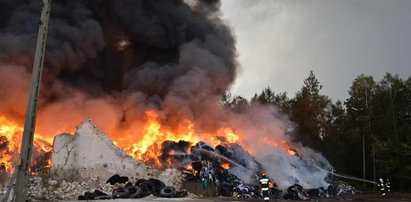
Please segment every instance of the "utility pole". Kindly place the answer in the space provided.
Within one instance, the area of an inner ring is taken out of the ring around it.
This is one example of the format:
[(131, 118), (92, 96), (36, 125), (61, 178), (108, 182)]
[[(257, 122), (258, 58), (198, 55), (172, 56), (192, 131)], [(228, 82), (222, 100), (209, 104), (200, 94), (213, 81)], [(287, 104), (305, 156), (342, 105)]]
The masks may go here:
[[(362, 136), (362, 145), (363, 161), (363, 179), (366, 179), (366, 170), (365, 155), (365, 121), (363, 120)], [(365, 187), (365, 183), (364, 181), (364, 185)]]
[[(366, 179), (366, 175), (365, 158), (365, 122), (363, 119), (363, 179)], [(367, 83), (366, 79), (364, 84), (365, 92), (365, 110), (366, 110), (365, 112), (368, 116), (368, 96), (367, 87)]]
[(30, 165), (32, 152), (36, 118), (37, 107), (38, 103), (41, 80), (42, 73), (44, 61), (47, 37), (49, 19), (50, 15), (51, 5), (51, 0), (44, 0), (41, 4), (42, 8), (41, 17), (39, 23), (39, 30), (37, 38), (33, 67), (32, 74), (32, 80), (29, 95), (24, 127), (23, 136), (21, 147), (20, 158), (20, 162), (17, 168), (16, 183), (15, 187), (14, 196), (16, 202), (23, 202), (27, 200), (28, 182)]

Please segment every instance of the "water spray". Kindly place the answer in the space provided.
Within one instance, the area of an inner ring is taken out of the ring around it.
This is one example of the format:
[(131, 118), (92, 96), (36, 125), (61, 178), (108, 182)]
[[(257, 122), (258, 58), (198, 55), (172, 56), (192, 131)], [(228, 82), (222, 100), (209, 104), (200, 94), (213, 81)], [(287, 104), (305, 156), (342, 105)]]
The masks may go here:
[(332, 175), (343, 178), (348, 179), (364, 182), (373, 184), (377, 184), (376, 182), (364, 179), (363, 179), (356, 177), (345, 175), (343, 175), (329, 171), (325, 169), (321, 168), (313, 163), (313, 166), (318, 169), (322, 171), (326, 172)]

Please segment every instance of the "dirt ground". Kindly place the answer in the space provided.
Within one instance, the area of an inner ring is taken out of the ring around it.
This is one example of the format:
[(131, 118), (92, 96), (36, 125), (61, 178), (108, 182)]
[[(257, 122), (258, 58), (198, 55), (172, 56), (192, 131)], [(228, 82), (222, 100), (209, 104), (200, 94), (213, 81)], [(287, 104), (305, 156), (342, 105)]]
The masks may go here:
[[(314, 201), (319, 201), (323, 202), (334, 201), (365, 201), (363, 202), (371, 201), (369, 202), (378, 201), (392, 202), (403, 201), (411, 201), (411, 193), (392, 193), (388, 195), (388, 196), (384, 198), (379, 195), (379, 193), (374, 192), (370, 193), (366, 193), (349, 196), (341, 196), (331, 199), (327, 199), (311, 200)], [(185, 198), (170, 198), (170, 199), (151, 197), (139, 199), (122, 199), (110, 200), (108, 201), (123, 202), (145, 201), (168, 202), (173, 201), (196, 202), (203, 201), (208, 202), (231, 201), (233, 202), (238, 201), (263, 201), (261, 200), (256, 200), (236, 199), (223, 197), (213, 198), (199, 198), (195, 199)], [(288, 200), (279, 200), (271, 199), (270, 201), (286, 202)]]

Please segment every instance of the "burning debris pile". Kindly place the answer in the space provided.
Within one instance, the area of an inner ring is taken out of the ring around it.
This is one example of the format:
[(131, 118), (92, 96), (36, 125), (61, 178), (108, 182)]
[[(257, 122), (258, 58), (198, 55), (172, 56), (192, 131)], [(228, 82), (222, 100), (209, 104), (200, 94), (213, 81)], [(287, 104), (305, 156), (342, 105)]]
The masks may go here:
[[(213, 167), (232, 174), (228, 183), (232, 187), (238, 179), (247, 184), (255, 183), (257, 173), (263, 169), (276, 182), (278, 189), (285, 190), (296, 183), (306, 188), (327, 187), (326, 176), (332, 167), (322, 155), (293, 141), (290, 121), (273, 106), (247, 105), (240, 110), (233, 110), (223, 107), (220, 102), (221, 95), (229, 89), (236, 76), (237, 68), (235, 42), (231, 29), (221, 20), (220, 0), (182, 0), (174, 1), (140, 0), (106, 0), (72, 1), (54, 0), (51, 16), (43, 83), (48, 88), (42, 91), (39, 105), (35, 139), (35, 158), (51, 151), (53, 138), (52, 166), (60, 175), (68, 177), (73, 173), (83, 179), (106, 178), (114, 174), (120, 174), (136, 179), (158, 178), (167, 185), (179, 186), (177, 180), (171, 179), (164, 172), (180, 173), (174, 171), (192, 166), (195, 172), (202, 172), (195, 166), (206, 160)], [(36, 0), (17, 0), (13, 1), (0, 1), (1, 14), (0, 19), (0, 92), (5, 95), (0, 101), (0, 163), (4, 164), (8, 173), (13, 171), (11, 163), (19, 150), (28, 85), (40, 7)], [(86, 117), (91, 117), (102, 130), (97, 130), (89, 119), (78, 126), (75, 136), (73, 129)], [(160, 169), (166, 169), (163, 173), (147, 166)], [(101, 131), (110, 136), (102, 135)]]
[[(183, 177), (181, 172), (171, 168), (160, 171), (147, 166), (132, 157), (126, 153), (120, 148), (114, 145), (112, 141), (97, 128), (90, 119), (87, 119), (79, 124), (74, 135), (68, 134), (62, 134), (55, 137), (53, 145), (53, 151), (51, 158), (53, 165), (51, 172), (52, 178), (43, 179), (36, 177), (31, 179), (29, 192), (30, 198), (46, 200), (60, 199), (64, 200), (71, 199), (82, 199), (86, 200), (95, 199), (122, 198), (138, 198), (145, 197), (152, 194), (156, 196), (165, 197), (183, 197), (188, 194), (183, 191), (178, 191), (181, 189)], [(167, 192), (171, 189), (171, 193)]]
[[(42, 196), (48, 199), (62, 197), (62, 199), (72, 199), (78, 196), (82, 199), (137, 198), (145, 197), (151, 194), (158, 197), (183, 197), (188, 194), (184, 191), (177, 191), (182, 188), (183, 181), (194, 181), (212, 183), (217, 185), (219, 195), (242, 198), (261, 198), (260, 191), (258, 184), (259, 172), (266, 169), (248, 152), (237, 143), (221, 143), (214, 147), (207, 143), (201, 141), (193, 145), (189, 142), (181, 140), (177, 142), (168, 140), (163, 142), (156, 152), (160, 154), (153, 166), (161, 165), (160, 170), (154, 169), (135, 159), (113, 144), (113, 142), (96, 127), (90, 119), (86, 119), (77, 128), (75, 135), (63, 134), (56, 136), (53, 145), (53, 152), (52, 157), (53, 169), (60, 179), (74, 179), (83, 183), (74, 182), (74, 184), (64, 181), (60, 183), (59, 188), (51, 192), (44, 188), (40, 190), (33, 188), (33, 193), (42, 193), (32, 196), (37, 199)], [(334, 196), (338, 193), (347, 191), (340, 188), (336, 191), (331, 185), (325, 190), (321, 187), (313, 189), (304, 189), (300, 184), (294, 184), (286, 189), (285, 194), (276, 184), (271, 188), (272, 196), (279, 198), (294, 199), (304, 199)], [(294, 153), (286, 151), (292, 146), (288, 145), (284, 150), (288, 155), (301, 160), (297, 150), (293, 149)], [(51, 181), (50, 186), (56, 185), (58, 181)], [(102, 179), (109, 179), (105, 182), (113, 186), (102, 183)], [(205, 177), (205, 172), (209, 172), (209, 177)], [(72, 192), (64, 192), (65, 189), (72, 190)], [(39, 187), (34, 182), (33, 187)], [(145, 162), (154, 162), (149, 160)]]
[(160, 179), (168, 185), (173, 185), (180, 189), (182, 176), (180, 172), (172, 169), (166, 169), (162, 171), (148, 167), (140, 161), (135, 159), (126, 153), (120, 148), (114, 145), (112, 141), (96, 127), (90, 119), (85, 119), (77, 128), (75, 135), (63, 134), (56, 136), (54, 141), (52, 159), (53, 166), (52, 171), (55, 171), (58, 176), (64, 178), (74, 178), (78, 180), (99, 179), (107, 179), (111, 176), (118, 174), (134, 179), (143, 179), (155, 177)]

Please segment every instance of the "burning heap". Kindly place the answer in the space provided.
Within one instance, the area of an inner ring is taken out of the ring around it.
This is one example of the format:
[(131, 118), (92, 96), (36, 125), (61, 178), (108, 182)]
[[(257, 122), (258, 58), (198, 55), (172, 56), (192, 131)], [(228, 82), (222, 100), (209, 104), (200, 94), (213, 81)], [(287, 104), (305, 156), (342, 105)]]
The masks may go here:
[[(12, 163), (13, 159), (17, 159), (20, 151), (22, 134), (24, 129), (18, 124), (7, 119), (4, 115), (0, 114), (0, 165), (4, 165), (5, 172), (13, 172), (14, 169)], [(44, 137), (39, 134), (35, 134), (34, 144), (35, 148), (33, 156), (38, 156), (41, 154), (45, 154), (51, 152), (52, 148), (51, 144), (52, 142), (52, 138)], [(48, 162), (47, 167), (52, 165)]]
[[(136, 159), (152, 166), (162, 168), (173, 167), (176, 159), (167, 157), (191, 152), (190, 148), (201, 140), (216, 149), (220, 145), (236, 145), (242, 148), (234, 156), (247, 165), (253, 165), (252, 173), (260, 166), (282, 189), (297, 182), (306, 187), (324, 186), (327, 172), (315, 168), (312, 164), (327, 169), (332, 167), (320, 154), (291, 141), (289, 121), (272, 106), (247, 105), (235, 111), (222, 107), (220, 101), (222, 94), (229, 89), (236, 76), (237, 68), (235, 42), (231, 29), (221, 20), (220, 0), (125, 0), (121, 1), (113, 0), (54, 0), (45, 61), (42, 93), (39, 106), (35, 141), (37, 153), (48, 153), (53, 136), (65, 132), (72, 133), (76, 125), (86, 117), (92, 117), (96, 124), (112, 139), (114, 143)], [(8, 172), (12, 170), (10, 163), (19, 146), (31, 69), (40, 6), (37, 0), (0, 1), (0, 91), (3, 96), (0, 102), (0, 161), (7, 164)], [(166, 141), (180, 142), (185, 141), (181, 149), (164, 152)], [(250, 174), (230, 163), (230, 170), (246, 180), (253, 178)], [(67, 140), (73, 137), (65, 136)]]

